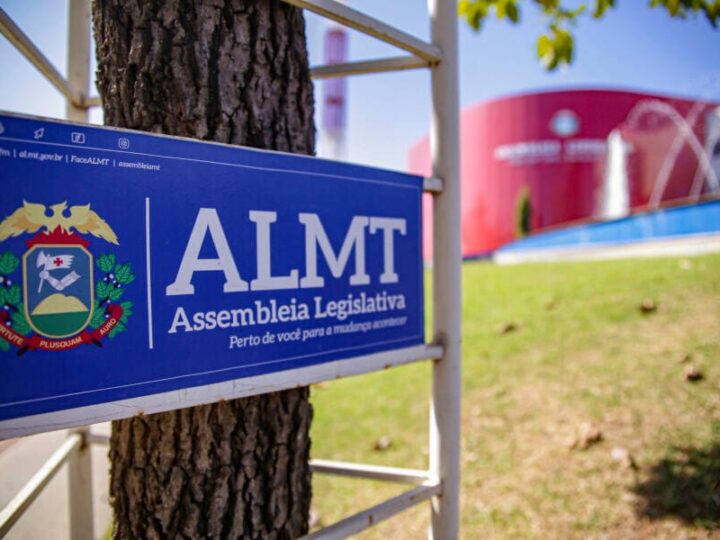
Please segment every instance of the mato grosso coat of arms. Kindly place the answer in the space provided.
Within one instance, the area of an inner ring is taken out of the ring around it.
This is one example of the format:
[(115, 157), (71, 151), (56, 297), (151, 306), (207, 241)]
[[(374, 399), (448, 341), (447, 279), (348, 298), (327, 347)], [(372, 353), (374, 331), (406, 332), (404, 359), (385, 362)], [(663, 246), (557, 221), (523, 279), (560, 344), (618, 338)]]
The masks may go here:
[(135, 278), (129, 264), (120, 264), (112, 253), (105, 253), (96, 258), (90, 250), (91, 236), (113, 245), (119, 245), (117, 236), (108, 223), (104, 220), (87, 204), (68, 207), (65, 202), (50, 205), (49, 212), (45, 205), (24, 201), (22, 206), (0, 222), (0, 242), (25, 234), (34, 235), (25, 241), (27, 249), (23, 254), (0, 250), (0, 350), (8, 352), (15, 346), (20, 356), (29, 350), (65, 351), (86, 344), (102, 347), (102, 340), (106, 337), (111, 339), (126, 329), (133, 303), (123, 298), (126, 288)]

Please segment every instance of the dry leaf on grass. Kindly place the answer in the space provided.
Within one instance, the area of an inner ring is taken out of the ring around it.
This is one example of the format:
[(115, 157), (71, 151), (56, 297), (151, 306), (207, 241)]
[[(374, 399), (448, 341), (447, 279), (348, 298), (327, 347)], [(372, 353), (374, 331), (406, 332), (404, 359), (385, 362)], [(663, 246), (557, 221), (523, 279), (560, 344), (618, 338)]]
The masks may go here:
[(704, 377), (701, 371), (694, 365), (690, 365), (685, 369), (684, 376), (685, 380), (692, 382), (696, 382), (701, 381)]
[(614, 447), (611, 452), (611, 458), (621, 466), (621, 467), (634, 470), (637, 469), (637, 466), (632, 455), (626, 448), (620, 447)]
[(649, 298), (644, 298), (639, 305), (639, 309), (642, 314), (649, 314), (655, 312), (657, 309), (657, 304), (653, 299)]
[(592, 422), (582, 423), (579, 429), (578, 435), (570, 438), (566, 441), (566, 445), (571, 449), (576, 449), (584, 450), (597, 443), (602, 441), (602, 432)]
[(506, 322), (499, 324), (496, 330), (498, 334), (504, 335), (516, 331), (518, 328), (518, 324), (514, 322)]
[(311, 509), (309, 516), (309, 523), (308, 523), (310, 530), (317, 527), (321, 527), (323, 524), (321, 518), (319, 514), (315, 509)]
[(392, 441), (390, 437), (385, 435), (376, 440), (373, 448), (377, 451), (383, 451), (387, 449), (392, 445)]

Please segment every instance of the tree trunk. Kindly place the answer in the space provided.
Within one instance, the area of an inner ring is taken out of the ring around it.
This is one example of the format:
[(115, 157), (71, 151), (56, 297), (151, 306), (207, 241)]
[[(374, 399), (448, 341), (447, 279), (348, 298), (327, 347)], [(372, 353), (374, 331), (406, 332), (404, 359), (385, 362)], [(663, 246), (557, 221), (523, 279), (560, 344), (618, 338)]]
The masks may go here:
[[(277, 0), (94, 0), (93, 11), (98, 64), (98, 81), (107, 125), (306, 154), (314, 153), (313, 92), (309, 74), (302, 12)], [(313, 413), (304, 388), (114, 422), (110, 444), (111, 474), (110, 491), (114, 513), (113, 538), (294, 538), (307, 532), (311, 492), (309, 427)]]

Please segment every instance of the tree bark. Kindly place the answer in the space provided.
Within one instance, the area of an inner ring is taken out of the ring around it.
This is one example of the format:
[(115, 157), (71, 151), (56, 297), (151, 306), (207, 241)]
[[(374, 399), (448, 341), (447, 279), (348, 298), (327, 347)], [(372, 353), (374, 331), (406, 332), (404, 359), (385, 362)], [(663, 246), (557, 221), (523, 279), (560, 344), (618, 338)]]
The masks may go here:
[[(98, 65), (97, 78), (107, 125), (305, 154), (314, 154), (313, 93), (307, 60), (304, 24), (301, 11), (277, 0), (94, 0), (93, 13)], [(294, 538), (307, 532), (311, 491), (309, 427), (313, 416), (306, 388), (113, 422), (110, 444), (111, 471), (110, 492), (114, 515), (113, 538)]]

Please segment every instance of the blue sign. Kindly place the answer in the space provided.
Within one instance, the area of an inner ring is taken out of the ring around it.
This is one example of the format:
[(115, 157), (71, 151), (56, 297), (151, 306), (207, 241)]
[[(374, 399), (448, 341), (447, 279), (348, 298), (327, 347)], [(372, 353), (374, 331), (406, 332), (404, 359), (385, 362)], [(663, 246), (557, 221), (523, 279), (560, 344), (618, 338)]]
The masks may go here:
[(423, 293), (420, 219), (422, 179), (416, 176), (305, 157), (140, 133), (0, 114), (0, 382), (0, 421), (294, 369), (423, 343)]

